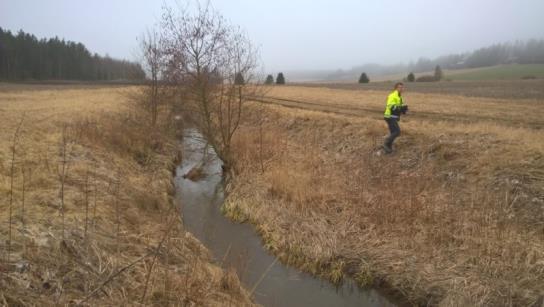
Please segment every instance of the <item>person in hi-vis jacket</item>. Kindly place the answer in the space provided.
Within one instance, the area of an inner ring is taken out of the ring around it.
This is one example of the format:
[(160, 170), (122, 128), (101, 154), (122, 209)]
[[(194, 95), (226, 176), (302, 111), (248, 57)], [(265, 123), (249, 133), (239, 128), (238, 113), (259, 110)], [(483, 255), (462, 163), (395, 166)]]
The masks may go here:
[(399, 124), (401, 114), (405, 114), (408, 110), (408, 106), (403, 104), (402, 93), (404, 89), (404, 84), (399, 82), (395, 84), (394, 91), (389, 94), (384, 114), (384, 118), (388, 125), (390, 133), (388, 137), (385, 140), (383, 147), (385, 153), (392, 153), (393, 149), (393, 144), (395, 140), (400, 134), (401, 130)]

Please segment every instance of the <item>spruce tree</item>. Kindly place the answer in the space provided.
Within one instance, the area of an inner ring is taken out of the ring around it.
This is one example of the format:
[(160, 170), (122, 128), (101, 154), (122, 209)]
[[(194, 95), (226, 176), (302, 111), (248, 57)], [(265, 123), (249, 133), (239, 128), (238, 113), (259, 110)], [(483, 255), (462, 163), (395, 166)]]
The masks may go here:
[(283, 74), (283, 73), (280, 72), (277, 76), (276, 80), (276, 84), (281, 85), (285, 84), (285, 78)]
[(358, 82), (361, 84), (365, 84), (370, 82), (370, 81), (366, 73), (363, 72), (360, 77)]
[(274, 77), (272, 75), (268, 75), (265, 81), (265, 84), (268, 85), (272, 85), (274, 82)]
[(410, 72), (407, 77), (407, 81), (410, 82), (414, 82), (415, 80), (415, 76), (413, 72)]
[(438, 64), (435, 69), (434, 76), (435, 80), (438, 81), (442, 80), (443, 76), (443, 73), (441, 68)]

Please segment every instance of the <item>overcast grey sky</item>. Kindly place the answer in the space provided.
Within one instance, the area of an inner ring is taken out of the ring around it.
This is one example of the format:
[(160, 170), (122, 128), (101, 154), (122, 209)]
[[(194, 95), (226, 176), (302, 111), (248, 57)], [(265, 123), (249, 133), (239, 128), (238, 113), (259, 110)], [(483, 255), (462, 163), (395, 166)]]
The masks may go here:
[[(353, 66), (368, 63), (393, 64), (415, 60), (421, 56), (432, 57), (451, 53), (467, 51), (499, 42), (512, 41), (519, 39), (544, 38), (544, 0), (437, 0), (433, 1), (415, 0), (267, 0), (214, 0), (211, 4), (233, 23), (245, 28), (256, 45), (260, 46), (263, 62), (267, 70), (324, 69), (349, 68)], [(163, 3), (172, 3), (176, 0), (91, 0), (0, 0), (0, 27), (15, 31), (21, 29), (41, 37), (57, 36), (84, 43), (91, 51), (119, 58), (133, 59), (137, 45), (136, 38), (148, 27), (153, 25), (160, 16)]]

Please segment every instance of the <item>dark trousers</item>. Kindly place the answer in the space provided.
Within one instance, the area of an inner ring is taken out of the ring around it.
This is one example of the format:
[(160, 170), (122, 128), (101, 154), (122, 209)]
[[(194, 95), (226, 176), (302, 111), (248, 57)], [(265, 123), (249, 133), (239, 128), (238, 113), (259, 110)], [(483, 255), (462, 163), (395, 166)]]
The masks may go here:
[(387, 122), (390, 133), (390, 134), (386, 139), (384, 145), (388, 147), (388, 148), (392, 148), (393, 143), (395, 139), (399, 136), (401, 132), (399, 124), (397, 118), (385, 118), (386, 123)]

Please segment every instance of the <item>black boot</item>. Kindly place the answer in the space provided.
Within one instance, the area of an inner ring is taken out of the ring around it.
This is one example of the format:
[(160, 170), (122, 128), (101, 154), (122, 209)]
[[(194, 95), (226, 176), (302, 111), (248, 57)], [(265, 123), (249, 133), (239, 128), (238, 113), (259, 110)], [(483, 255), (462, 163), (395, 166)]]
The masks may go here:
[(384, 143), (383, 148), (385, 153), (388, 154), (392, 153), (393, 151), (391, 146), (386, 143)]

